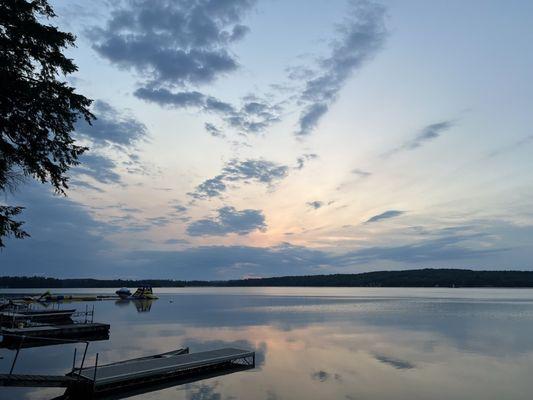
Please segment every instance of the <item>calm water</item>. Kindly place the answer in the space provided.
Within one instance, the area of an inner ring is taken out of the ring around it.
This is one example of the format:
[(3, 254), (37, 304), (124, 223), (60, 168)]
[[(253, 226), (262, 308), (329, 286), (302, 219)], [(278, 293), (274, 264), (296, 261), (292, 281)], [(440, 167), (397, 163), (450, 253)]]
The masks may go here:
[[(391, 399), (531, 399), (533, 391), (533, 290), (459, 289), (265, 288), (211, 288), (191, 289), (156, 289), (161, 298), (151, 304), (117, 303), (110, 301), (94, 302), (96, 312), (95, 321), (111, 323), (110, 340), (91, 343), (89, 350), (89, 363), (93, 363), (95, 353), (99, 351), (101, 363), (163, 352), (187, 345), (193, 352), (231, 345), (257, 351), (257, 369), (132, 397), (139, 399)], [(62, 374), (71, 368), (74, 344), (22, 350), (15, 372)], [(63, 392), (55, 389), (0, 389), (0, 399), (51, 399)], [(0, 349), (0, 372), (8, 372), (14, 352)], [(111, 293), (106, 289), (90, 290), (85, 289), (77, 292)], [(84, 303), (73, 303), (79, 309), (85, 308)]]

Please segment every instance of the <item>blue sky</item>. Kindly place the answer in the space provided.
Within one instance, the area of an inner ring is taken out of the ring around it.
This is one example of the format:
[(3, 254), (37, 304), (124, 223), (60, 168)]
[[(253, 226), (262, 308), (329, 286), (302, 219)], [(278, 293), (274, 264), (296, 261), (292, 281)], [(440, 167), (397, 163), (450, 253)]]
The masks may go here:
[(98, 119), (92, 127), (79, 123), (74, 137), (91, 148), (73, 173), (67, 199), (56, 196), (45, 186), (29, 182), (4, 201), (27, 206), (23, 217), (32, 238), (9, 242), (0, 255), (3, 274), (33, 274), (63, 277), (160, 277), (182, 279), (214, 279), (431, 267), (458, 267), (480, 269), (533, 269), (533, 172), (532, 106), (533, 102), (533, 3), (526, 1), (444, 1), (332, 1), (227, 0), (137, 1), (53, 2), (58, 17), (50, 22), (77, 34), (77, 47), (67, 51), (80, 68), (69, 80), (83, 94), (95, 100), (92, 108)]

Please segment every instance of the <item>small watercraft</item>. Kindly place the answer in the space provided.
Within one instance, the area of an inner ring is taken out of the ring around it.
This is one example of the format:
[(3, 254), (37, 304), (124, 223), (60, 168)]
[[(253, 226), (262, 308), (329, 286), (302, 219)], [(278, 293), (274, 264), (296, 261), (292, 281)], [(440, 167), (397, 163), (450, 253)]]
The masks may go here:
[(123, 287), (114, 292), (122, 299), (126, 299), (130, 297), (132, 295), (130, 290), (128, 288), (124, 287)]

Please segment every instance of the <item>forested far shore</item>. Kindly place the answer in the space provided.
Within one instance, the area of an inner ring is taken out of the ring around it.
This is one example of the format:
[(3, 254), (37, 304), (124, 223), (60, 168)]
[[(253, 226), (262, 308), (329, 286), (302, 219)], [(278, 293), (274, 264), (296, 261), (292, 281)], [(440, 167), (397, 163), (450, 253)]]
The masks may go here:
[(481, 271), (462, 269), (416, 269), (399, 271), (381, 271), (353, 274), (310, 275), (304, 276), (289, 276), (218, 281), (154, 279), (144, 279), (140, 280), (72, 278), (64, 279), (40, 277), (41, 276), (23, 277), (4, 276), (0, 278), (0, 288), (11, 288), (15, 289), (32, 288), (104, 288), (135, 287), (143, 285), (150, 285), (154, 287), (298, 287), (509, 287), (522, 288), (533, 287), (533, 271), (515, 271), (511, 270), (489, 271)]

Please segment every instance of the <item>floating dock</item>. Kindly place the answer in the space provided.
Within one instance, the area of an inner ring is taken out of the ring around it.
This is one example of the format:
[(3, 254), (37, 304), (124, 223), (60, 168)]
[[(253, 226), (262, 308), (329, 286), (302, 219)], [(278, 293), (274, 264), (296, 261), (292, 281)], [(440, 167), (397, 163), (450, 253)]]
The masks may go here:
[(254, 368), (255, 364), (255, 352), (233, 348), (225, 348), (216, 350), (187, 354), (176, 354), (168, 353), (157, 356), (148, 357), (104, 365), (96, 365), (92, 367), (75, 370), (66, 376), (78, 379), (78, 383), (69, 387), (69, 391), (74, 392), (80, 391), (84, 393), (90, 392), (94, 395), (134, 389), (169, 382), (173, 385), (204, 379), (206, 374), (212, 374), (219, 375)]
[(21, 337), (28, 338), (34, 337), (45, 338), (54, 338), (61, 339), (73, 337), (92, 335), (102, 335), (109, 334), (110, 326), (109, 324), (97, 323), (72, 323), (65, 325), (43, 325), (18, 328), (2, 328), (1, 332), (4, 336), (4, 340), (22, 340)]
[(63, 310), (28, 310), (10, 311), (0, 312), (0, 325), (4, 325), (9, 323), (13, 325), (21, 321), (30, 320), (34, 322), (55, 322), (53, 323), (69, 321), (75, 312), (75, 309), (65, 309)]

